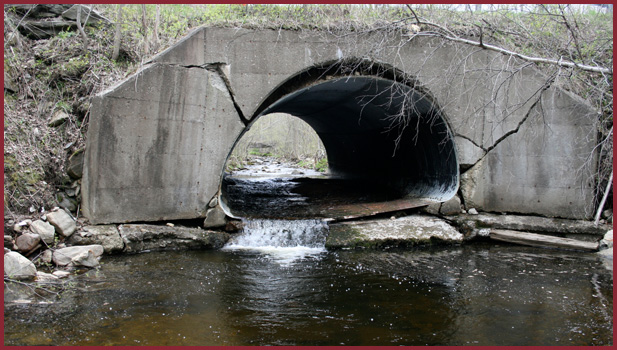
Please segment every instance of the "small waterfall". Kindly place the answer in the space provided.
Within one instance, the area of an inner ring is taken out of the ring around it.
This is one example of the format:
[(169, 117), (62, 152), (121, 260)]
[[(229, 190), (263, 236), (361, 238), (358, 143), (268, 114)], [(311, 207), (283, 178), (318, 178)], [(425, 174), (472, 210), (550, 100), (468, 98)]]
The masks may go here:
[(325, 251), (325, 243), (328, 232), (328, 224), (324, 221), (315, 219), (309, 220), (277, 220), (255, 219), (243, 219), (243, 229), (241, 233), (233, 238), (225, 245), (224, 250), (243, 250), (256, 251), (263, 253), (280, 261), (292, 261), (310, 255), (314, 255)]

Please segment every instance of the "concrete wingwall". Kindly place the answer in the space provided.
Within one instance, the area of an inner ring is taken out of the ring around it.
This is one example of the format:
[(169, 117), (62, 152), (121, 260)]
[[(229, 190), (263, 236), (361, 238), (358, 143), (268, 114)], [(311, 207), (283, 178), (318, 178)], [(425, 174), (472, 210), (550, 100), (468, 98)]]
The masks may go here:
[(588, 218), (593, 210), (593, 185), (589, 180), (595, 168), (593, 150), (596, 143), (595, 124), (598, 114), (581, 99), (559, 88), (531, 64), (493, 52), (433, 38), (377, 32), (336, 35), (310, 31), (258, 30), (221, 28), (199, 28), (175, 45), (155, 57), (131, 77), (93, 99), (86, 147), (82, 207), (85, 216), (93, 223), (110, 223), (198, 218), (205, 217), (210, 202), (218, 193), (224, 164), (236, 140), (251, 119), (255, 118), (278, 87), (313, 66), (350, 59), (394, 68), (412, 78), (416, 85), (429, 93), (442, 112), (454, 136), (461, 173), (460, 193), (465, 206), (488, 211), (537, 214), (569, 218)]

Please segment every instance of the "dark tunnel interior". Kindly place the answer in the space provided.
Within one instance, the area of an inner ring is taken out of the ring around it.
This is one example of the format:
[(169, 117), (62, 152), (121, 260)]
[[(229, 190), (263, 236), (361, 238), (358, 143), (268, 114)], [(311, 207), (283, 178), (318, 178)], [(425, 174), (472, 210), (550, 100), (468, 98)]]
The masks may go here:
[[(387, 187), (398, 200), (423, 200), (422, 203), (448, 200), (458, 191), (459, 171), (454, 141), (447, 124), (436, 106), (420, 92), (406, 85), (387, 79), (365, 76), (351, 76), (321, 81), (287, 94), (263, 110), (260, 115), (272, 113), (286, 113), (300, 118), (311, 126), (320, 137), (326, 149), (331, 177), (340, 180), (362, 182)], [(362, 191), (362, 186), (357, 190)]]

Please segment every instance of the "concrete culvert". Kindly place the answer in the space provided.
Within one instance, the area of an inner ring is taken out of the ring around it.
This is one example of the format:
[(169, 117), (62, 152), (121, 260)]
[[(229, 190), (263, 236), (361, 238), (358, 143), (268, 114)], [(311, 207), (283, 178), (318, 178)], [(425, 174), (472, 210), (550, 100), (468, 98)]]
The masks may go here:
[[(318, 82), (285, 95), (263, 110), (260, 114), (285, 113), (298, 117), (310, 125), (320, 137), (326, 149), (331, 179), (353, 183), (356, 191), (387, 191), (388, 195), (377, 201), (381, 204), (368, 209), (361, 205), (349, 210), (318, 213), (310, 210), (304, 211), (306, 215), (342, 217), (352, 217), (413, 207), (436, 201), (446, 201), (457, 193), (459, 181), (459, 170), (453, 137), (438, 107), (424, 94), (406, 85), (386, 79), (367, 76), (354, 76), (337, 78)], [(233, 201), (224, 198), (224, 202), (233, 210)], [(224, 184), (223, 195), (229, 197), (233, 191), (227, 191)], [(362, 204), (355, 200), (355, 204)]]

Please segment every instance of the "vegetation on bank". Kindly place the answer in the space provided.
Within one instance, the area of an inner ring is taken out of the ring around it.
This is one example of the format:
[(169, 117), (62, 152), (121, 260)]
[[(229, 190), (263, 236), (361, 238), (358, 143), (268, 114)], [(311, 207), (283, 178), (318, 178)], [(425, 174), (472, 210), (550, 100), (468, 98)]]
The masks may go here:
[(324, 173), (327, 169), (327, 161), (325, 149), (319, 137), (311, 127), (303, 121), (291, 115), (278, 113), (261, 116), (240, 139), (235, 146), (228, 160), (226, 170), (231, 171), (239, 169), (252, 164), (253, 156), (264, 157), (273, 157), (285, 162), (294, 164), (299, 167), (314, 169)]
[[(593, 72), (583, 67), (612, 67), (613, 51), (613, 14), (596, 6), (581, 12), (573, 5), (484, 5), (480, 8), (436, 5), (215, 5), (141, 5), (137, 4), (117, 5), (104, 4), (91, 6), (112, 22), (64, 30), (49, 38), (39, 39), (26, 36), (19, 31), (23, 21), (35, 12), (4, 5), (4, 57), (5, 79), (4, 110), (4, 195), (5, 215), (19, 215), (37, 212), (57, 205), (68, 191), (79, 200), (79, 178), (67, 176), (67, 161), (71, 155), (83, 148), (89, 118), (90, 98), (134, 72), (153, 55), (170, 46), (194, 28), (202, 25), (213, 26), (302, 30), (317, 30), (339, 35), (349, 32), (381, 31), (395, 35), (402, 33), (437, 36), (449, 39), (465, 38), (481, 44), (492, 44), (523, 55), (575, 63), (573, 68), (549, 62), (535, 62), (559, 85), (581, 96), (599, 111), (598, 148), (600, 168), (595, 179), (600, 197), (612, 170), (612, 72)], [(286, 147), (277, 139), (274, 154), (303, 161), (310, 157), (323, 166), (324, 157), (320, 155), (314, 139), (302, 133), (303, 142), (292, 142), (294, 147)], [(249, 145), (252, 141), (241, 141), (230, 162), (240, 164), (253, 149)], [(281, 136), (289, 125), (280, 122)], [(60, 115), (63, 121), (58, 124), (50, 120)]]

